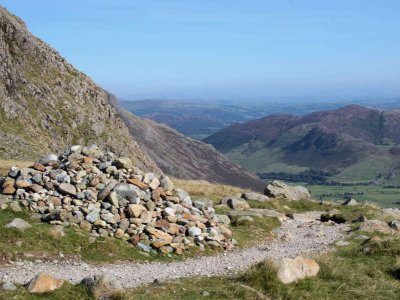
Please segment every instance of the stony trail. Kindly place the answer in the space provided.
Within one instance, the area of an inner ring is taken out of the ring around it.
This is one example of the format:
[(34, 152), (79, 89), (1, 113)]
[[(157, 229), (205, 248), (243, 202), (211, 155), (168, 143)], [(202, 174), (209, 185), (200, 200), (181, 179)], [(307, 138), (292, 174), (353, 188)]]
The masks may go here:
[[(43, 271), (55, 276), (69, 281), (73, 283), (78, 283), (86, 276), (103, 273), (114, 276), (119, 279), (124, 287), (129, 288), (152, 282), (156, 279), (160, 280), (173, 279), (192, 276), (203, 276), (226, 275), (245, 270), (251, 266), (268, 258), (275, 259), (286, 257), (292, 258), (300, 254), (319, 253), (330, 249), (332, 243), (342, 238), (349, 227), (345, 225), (328, 226), (316, 221), (310, 222), (289, 219), (282, 222), (281, 226), (275, 230), (278, 239), (271, 242), (257, 246), (226, 253), (216, 256), (207, 256), (169, 263), (157, 262), (144, 263), (138, 262), (98, 265), (90, 265), (83, 262), (25, 262), (10, 266), (0, 267), (0, 280), (22, 284), (26, 283), (39, 272)], [(309, 212), (301, 215), (307, 218), (317, 219), (321, 214), (317, 212)]]

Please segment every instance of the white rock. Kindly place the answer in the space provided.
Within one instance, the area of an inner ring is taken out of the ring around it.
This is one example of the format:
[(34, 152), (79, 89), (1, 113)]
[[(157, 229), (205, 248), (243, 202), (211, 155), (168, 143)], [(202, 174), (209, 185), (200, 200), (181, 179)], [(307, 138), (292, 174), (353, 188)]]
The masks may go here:
[(277, 264), (277, 276), (280, 281), (285, 284), (288, 284), (308, 277), (312, 277), (317, 275), (320, 269), (320, 268), (316, 261), (311, 259), (307, 259), (299, 256), (294, 259), (285, 258), (281, 260)]

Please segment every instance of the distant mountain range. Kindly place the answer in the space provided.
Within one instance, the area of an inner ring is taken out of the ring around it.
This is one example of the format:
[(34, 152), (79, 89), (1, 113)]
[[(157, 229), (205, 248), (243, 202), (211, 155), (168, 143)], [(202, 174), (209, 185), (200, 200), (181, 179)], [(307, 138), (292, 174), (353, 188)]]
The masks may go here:
[[(270, 116), (259, 119), (232, 125), (208, 137), (204, 141), (211, 144), (234, 161), (251, 170), (258, 173), (264, 178), (277, 177), (278, 173), (295, 174), (308, 176), (310, 169), (316, 174), (327, 176), (333, 179), (343, 181), (374, 180), (380, 177), (393, 178), (400, 170), (400, 110), (384, 110), (372, 109), (357, 105), (350, 105), (339, 109), (316, 112), (301, 117), (289, 114)], [(302, 176), (296, 178), (301, 180)]]
[(290, 114), (301, 116), (317, 111), (335, 109), (350, 104), (357, 104), (372, 108), (387, 109), (400, 108), (400, 99), (355, 100), (349, 101), (344, 100), (332, 102), (311, 102), (304, 101), (298, 102), (294, 101), (290, 102), (274, 101), (257, 102), (251, 101), (233, 102), (225, 101), (183, 100), (153, 99), (148, 100), (132, 101), (121, 101), (122, 106), (134, 114), (170, 126), (185, 135), (196, 139), (201, 140), (219, 131), (232, 124), (256, 119), (270, 115), (285, 114)]

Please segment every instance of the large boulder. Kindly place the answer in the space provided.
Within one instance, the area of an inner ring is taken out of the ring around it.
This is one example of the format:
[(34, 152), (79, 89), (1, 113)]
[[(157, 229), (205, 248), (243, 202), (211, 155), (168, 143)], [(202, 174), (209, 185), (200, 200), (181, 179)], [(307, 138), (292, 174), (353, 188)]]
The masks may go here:
[(277, 277), (282, 283), (287, 284), (298, 281), (305, 278), (310, 277), (316, 276), (319, 272), (320, 268), (318, 264), (315, 260), (304, 258), (299, 256), (293, 259), (286, 258), (282, 259), (276, 263), (277, 267)]
[(278, 198), (282, 198), (290, 201), (307, 200), (311, 200), (311, 195), (309, 191), (304, 187), (300, 186), (290, 186), (284, 183), (285, 182), (277, 181), (276, 180), (268, 184), (268, 185), (264, 192), (265, 195), (269, 197)]
[(390, 234), (393, 232), (389, 225), (386, 223), (382, 221), (378, 220), (367, 220), (361, 224), (359, 228), (360, 231), (371, 232), (378, 232), (386, 234)]
[(108, 275), (96, 275), (87, 277), (82, 280), (81, 284), (85, 285), (91, 292), (96, 299), (111, 299), (113, 295), (124, 290), (121, 284), (115, 277)]
[(42, 272), (38, 274), (29, 282), (27, 289), (30, 293), (34, 293), (41, 294), (51, 292), (59, 288), (63, 285), (64, 281), (60, 279), (53, 277), (46, 273)]

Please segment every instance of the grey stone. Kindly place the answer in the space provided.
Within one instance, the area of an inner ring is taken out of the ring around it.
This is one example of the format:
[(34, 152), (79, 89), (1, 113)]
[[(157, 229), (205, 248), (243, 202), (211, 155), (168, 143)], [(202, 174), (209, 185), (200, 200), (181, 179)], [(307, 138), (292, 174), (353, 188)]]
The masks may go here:
[(359, 203), (354, 199), (349, 199), (342, 203), (342, 205), (348, 206), (352, 206), (359, 205)]
[(114, 294), (123, 290), (122, 284), (114, 277), (110, 275), (96, 275), (87, 277), (82, 280), (81, 284), (85, 285), (93, 294), (96, 299), (110, 299)]
[(22, 210), (22, 209), (18, 202), (16, 201), (11, 201), (13, 202), (9, 203), (9, 206), (12, 211), (17, 212), (21, 212)]
[(169, 177), (165, 175), (161, 175), (160, 180), (160, 184), (163, 189), (167, 192), (168, 191), (172, 191), (174, 189), (174, 185), (170, 178)]
[(233, 197), (227, 200), (227, 205), (231, 208), (235, 210), (243, 210), (250, 209), (250, 205), (244, 200), (239, 198), (235, 198)]
[(390, 222), (389, 225), (391, 228), (397, 231), (400, 231), (400, 221), (394, 220)]
[(137, 245), (137, 248), (142, 251), (145, 252), (149, 252), (151, 251), (151, 247), (145, 244), (139, 242)]
[(188, 235), (191, 236), (198, 236), (202, 234), (202, 230), (200, 228), (196, 227), (189, 227), (188, 231)]
[(20, 230), (24, 230), (31, 227), (31, 225), (27, 222), (25, 220), (18, 218), (16, 218), (11, 221), (11, 222), (4, 226), (7, 228), (15, 228)]
[(129, 158), (125, 157), (121, 157), (121, 158), (116, 159), (114, 163), (117, 168), (122, 169), (120, 168), (127, 169), (131, 169), (133, 165), (131, 160)]
[(311, 200), (311, 195), (309, 191), (304, 187), (300, 186), (294, 186), (296, 187), (290, 186), (288, 185), (283, 182), (275, 180), (269, 184), (265, 190), (264, 194), (269, 197), (278, 198), (282, 198), (290, 201), (307, 200)]
[(13, 291), (17, 289), (17, 288), (13, 283), (9, 282), (4, 282), (2, 285), (3, 290)]
[(100, 213), (98, 209), (95, 209), (90, 212), (90, 213), (86, 215), (86, 218), (85, 218), (88, 222), (93, 223), (98, 219), (99, 219), (99, 213)]
[(268, 196), (261, 194), (253, 192), (246, 192), (241, 195), (241, 199), (242, 198), (248, 201), (249, 200), (253, 200), (262, 202), (270, 200), (270, 198)]
[(74, 185), (67, 183), (61, 183), (58, 187), (58, 189), (61, 193), (69, 195), (76, 196), (77, 190), (76, 192), (76, 187)]

